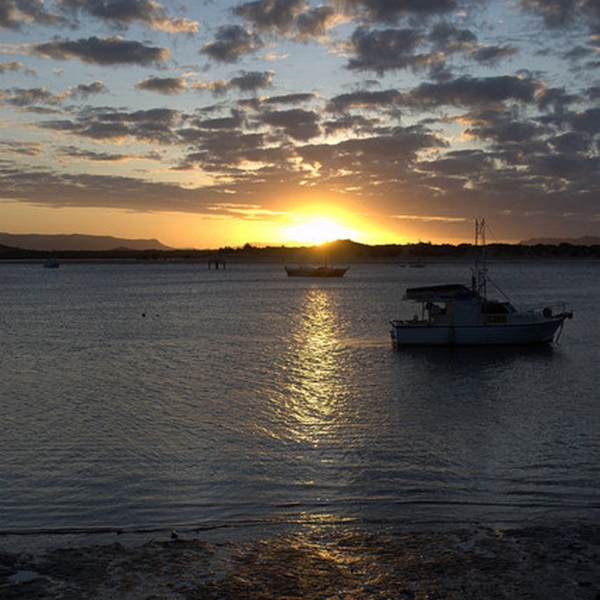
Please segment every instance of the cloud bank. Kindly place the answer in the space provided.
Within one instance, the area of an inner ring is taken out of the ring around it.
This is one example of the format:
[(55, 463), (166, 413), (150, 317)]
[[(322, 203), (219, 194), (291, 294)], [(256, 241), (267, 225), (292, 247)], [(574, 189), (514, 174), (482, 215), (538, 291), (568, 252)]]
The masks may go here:
[(484, 213), (511, 237), (597, 234), (600, 225), (600, 5), (594, 0), (520, 0), (516, 2), (440, 0), (333, 0), (321, 4), (304, 0), (266, 0), (187, 9), (148, 0), (60, 0), (43, 4), (20, 0), (0, 0), (0, 27), (8, 37), (0, 49), (7, 57), (0, 64), (0, 103), (5, 138), (0, 148), (0, 195), (6, 200), (52, 206), (90, 206), (145, 211), (178, 211), (207, 215), (240, 213), (231, 206), (255, 206), (267, 212), (289, 210), (293, 198), (334, 198), (367, 217), (387, 221), (391, 229), (416, 218), (429, 223), (455, 223)]

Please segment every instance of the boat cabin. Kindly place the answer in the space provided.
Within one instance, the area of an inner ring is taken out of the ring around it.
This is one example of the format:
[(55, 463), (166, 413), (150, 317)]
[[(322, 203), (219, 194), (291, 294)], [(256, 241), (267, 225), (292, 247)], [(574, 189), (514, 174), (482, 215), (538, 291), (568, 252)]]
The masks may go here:
[(416, 314), (412, 321), (440, 325), (471, 325), (482, 321), (488, 324), (499, 324), (506, 323), (508, 315), (515, 312), (515, 308), (508, 302), (503, 302), (485, 299), (476, 292), (462, 284), (443, 285), (414, 288), (407, 288), (404, 299), (422, 303), (422, 314), (420, 319)]

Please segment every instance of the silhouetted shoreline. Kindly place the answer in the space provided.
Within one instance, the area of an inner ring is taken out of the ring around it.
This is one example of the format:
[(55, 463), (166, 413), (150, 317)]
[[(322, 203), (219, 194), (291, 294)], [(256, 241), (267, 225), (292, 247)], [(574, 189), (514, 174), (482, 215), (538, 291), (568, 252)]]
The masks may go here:
[[(43, 260), (51, 257), (60, 260), (83, 261), (130, 260), (151, 262), (156, 261), (190, 261), (205, 262), (217, 260), (227, 263), (321, 263), (326, 261), (330, 263), (408, 263), (412, 261), (473, 259), (479, 255), (481, 249), (471, 244), (456, 245), (423, 243), (399, 245), (366, 245), (347, 240), (340, 240), (319, 246), (292, 247), (278, 246), (259, 247), (248, 244), (238, 248), (226, 247), (215, 249), (176, 249), (170, 250), (156, 249), (138, 250), (123, 248), (99, 251), (87, 250), (42, 251), (0, 246), (0, 260)], [(490, 259), (515, 260), (542, 259), (600, 259), (600, 245), (582, 246), (562, 243), (558, 244), (487, 244), (487, 254)]]

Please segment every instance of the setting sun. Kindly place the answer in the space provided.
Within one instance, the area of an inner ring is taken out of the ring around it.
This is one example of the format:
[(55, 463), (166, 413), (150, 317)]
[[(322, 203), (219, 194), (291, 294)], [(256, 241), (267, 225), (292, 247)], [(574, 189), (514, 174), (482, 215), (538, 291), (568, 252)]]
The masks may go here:
[(287, 236), (290, 241), (306, 244), (310, 244), (319, 245), (326, 242), (351, 237), (351, 231), (345, 228), (332, 219), (320, 217), (315, 217), (287, 228)]

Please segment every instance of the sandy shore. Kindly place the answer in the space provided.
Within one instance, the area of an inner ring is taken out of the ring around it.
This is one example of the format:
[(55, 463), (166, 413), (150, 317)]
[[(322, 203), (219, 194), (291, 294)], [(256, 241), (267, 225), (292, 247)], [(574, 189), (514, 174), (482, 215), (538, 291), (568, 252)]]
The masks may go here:
[(125, 599), (130, 600), (185, 599), (190, 600), (219, 599), (280, 600), (284, 599), (405, 600), (459, 599), (497, 600), (600, 600), (600, 527), (581, 526), (557, 528), (540, 527), (503, 531), (486, 528), (438, 532), (371, 533), (349, 529), (288, 535), (242, 541), (208, 541), (198, 534), (180, 534), (176, 540), (165, 533), (143, 543), (133, 545), (119, 541), (80, 546), (54, 539), (55, 546), (34, 550), (15, 550), (11, 536), (0, 537), (0, 599)]

